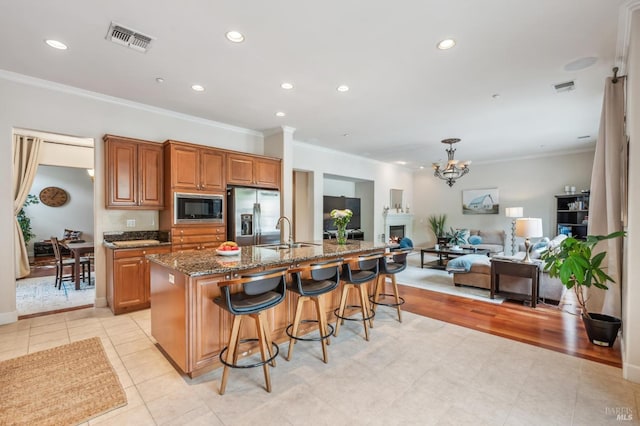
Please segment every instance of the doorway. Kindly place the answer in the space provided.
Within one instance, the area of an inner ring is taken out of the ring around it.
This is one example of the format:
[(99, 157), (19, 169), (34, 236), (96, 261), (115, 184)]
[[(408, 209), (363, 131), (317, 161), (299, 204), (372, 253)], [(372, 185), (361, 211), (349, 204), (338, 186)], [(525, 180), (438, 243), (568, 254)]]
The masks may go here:
[[(93, 139), (78, 138), (61, 135), (23, 130), (14, 130), (18, 134), (43, 138), (37, 171), (29, 193), (29, 201), (23, 208), (25, 215), (28, 219), (31, 237), (27, 245), (31, 273), (26, 277), (16, 280), (16, 306), (19, 319), (70, 310), (95, 305), (95, 273), (91, 273), (91, 280), (86, 277), (81, 283), (80, 290), (76, 290), (72, 281), (66, 281), (58, 289), (55, 285), (56, 263), (50, 240), (52, 236), (61, 239), (66, 236), (94, 242), (94, 199), (93, 176), (94, 154)], [(51, 187), (58, 194), (62, 194), (63, 202), (50, 202), (44, 194), (51, 194)]]

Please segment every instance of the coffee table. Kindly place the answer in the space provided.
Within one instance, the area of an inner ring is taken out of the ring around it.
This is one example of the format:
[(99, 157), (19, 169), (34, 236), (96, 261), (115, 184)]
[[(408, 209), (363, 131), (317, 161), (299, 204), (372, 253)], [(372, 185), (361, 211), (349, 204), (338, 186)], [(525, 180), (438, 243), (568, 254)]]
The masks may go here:
[(462, 248), (458, 250), (454, 250), (450, 248), (442, 247), (438, 249), (434, 247), (421, 249), (421, 268), (425, 267), (424, 257), (424, 253), (437, 254), (438, 260), (426, 263), (427, 267), (435, 269), (445, 269), (448, 260), (459, 256), (470, 254), (483, 254), (487, 255), (491, 252), (487, 249)]

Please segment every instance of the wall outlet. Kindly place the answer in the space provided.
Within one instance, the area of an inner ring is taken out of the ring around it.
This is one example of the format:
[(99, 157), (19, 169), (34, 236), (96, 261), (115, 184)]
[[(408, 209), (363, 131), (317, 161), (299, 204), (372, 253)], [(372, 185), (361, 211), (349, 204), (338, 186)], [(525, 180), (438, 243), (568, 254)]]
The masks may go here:
[(135, 227), (136, 225), (136, 220), (134, 219), (128, 219), (126, 222), (126, 227)]

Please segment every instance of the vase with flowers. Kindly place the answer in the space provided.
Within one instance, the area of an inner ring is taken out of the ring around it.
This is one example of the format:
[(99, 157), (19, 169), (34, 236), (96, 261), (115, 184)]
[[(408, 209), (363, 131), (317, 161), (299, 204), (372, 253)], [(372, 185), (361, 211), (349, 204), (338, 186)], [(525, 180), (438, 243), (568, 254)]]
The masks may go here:
[(350, 209), (345, 209), (341, 210), (337, 209), (333, 209), (330, 213), (330, 217), (334, 220), (334, 224), (337, 229), (337, 242), (339, 245), (343, 245), (347, 243), (347, 238), (346, 227), (350, 220), (353, 214)]

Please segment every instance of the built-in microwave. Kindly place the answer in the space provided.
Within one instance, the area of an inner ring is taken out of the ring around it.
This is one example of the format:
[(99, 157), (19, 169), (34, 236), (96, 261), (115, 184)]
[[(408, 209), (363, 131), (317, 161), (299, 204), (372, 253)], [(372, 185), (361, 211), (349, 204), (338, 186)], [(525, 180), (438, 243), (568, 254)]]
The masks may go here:
[(224, 223), (224, 196), (221, 194), (206, 194), (180, 193), (176, 192), (174, 195), (174, 224), (197, 223)]

